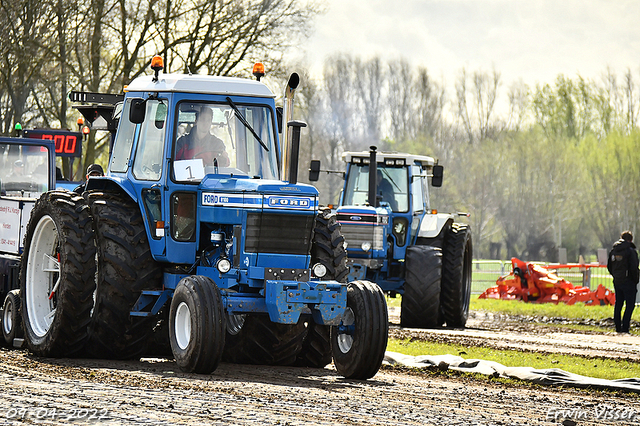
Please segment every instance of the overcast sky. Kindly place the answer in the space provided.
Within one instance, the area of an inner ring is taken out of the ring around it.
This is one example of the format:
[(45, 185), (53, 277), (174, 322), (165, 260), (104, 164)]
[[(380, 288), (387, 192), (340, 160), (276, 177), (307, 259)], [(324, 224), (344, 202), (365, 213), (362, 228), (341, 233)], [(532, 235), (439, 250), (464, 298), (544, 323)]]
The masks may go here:
[(349, 53), (365, 59), (378, 55), (386, 60), (404, 58), (414, 65), (426, 66), (433, 77), (451, 84), (464, 66), (469, 71), (489, 71), (494, 68), (501, 73), (503, 83), (510, 83), (521, 79), (530, 86), (540, 82), (553, 82), (560, 72), (572, 78), (579, 74), (587, 78), (598, 79), (609, 67), (620, 76), (629, 68), (640, 81), (640, 1), (618, 0), (326, 0), (328, 12), (316, 19), (314, 35), (302, 45), (309, 61), (318, 67), (332, 53)]

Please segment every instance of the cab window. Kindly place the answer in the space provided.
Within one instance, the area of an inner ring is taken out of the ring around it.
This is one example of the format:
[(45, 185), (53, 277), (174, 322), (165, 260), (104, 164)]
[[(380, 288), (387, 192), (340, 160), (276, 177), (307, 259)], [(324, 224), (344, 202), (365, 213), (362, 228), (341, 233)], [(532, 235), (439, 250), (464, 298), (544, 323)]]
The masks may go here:
[(412, 166), (412, 183), (411, 181), (412, 208), (414, 212), (423, 212), (424, 208), (423, 185), (422, 186), (423, 178), (420, 176), (421, 168), (417, 166)]
[[(407, 212), (409, 208), (407, 167), (389, 167), (379, 164), (377, 168), (377, 194), (380, 199), (380, 203), (387, 203), (393, 212)], [(350, 167), (349, 175), (346, 187), (343, 205), (365, 205), (368, 201), (368, 189), (369, 169), (369, 165), (362, 165), (352, 164)]]
[(119, 124), (118, 130), (114, 144), (110, 166), (109, 167), (110, 171), (117, 172), (126, 172), (128, 168), (128, 164), (131, 156), (131, 151), (136, 131), (137, 125), (129, 121), (129, 112), (131, 104), (131, 100), (127, 100), (124, 105)]
[(133, 174), (136, 179), (156, 181), (160, 179), (161, 174), (167, 114), (167, 104), (166, 100), (148, 100), (146, 103), (146, 109), (145, 120), (142, 124), (138, 140), (133, 168)]

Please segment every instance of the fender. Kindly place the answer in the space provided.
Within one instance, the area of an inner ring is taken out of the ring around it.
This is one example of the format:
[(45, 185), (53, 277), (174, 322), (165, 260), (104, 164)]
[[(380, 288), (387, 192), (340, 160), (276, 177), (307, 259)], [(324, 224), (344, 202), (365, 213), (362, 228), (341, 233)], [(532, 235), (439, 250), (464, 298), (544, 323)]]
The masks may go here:
[(106, 176), (104, 177), (92, 177), (87, 183), (86, 190), (96, 190), (119, 191), (124, 192), (135, 202), (139, 201), (133, 186), (129, 180), (115, 176)]
[(422, 220), (419, 227), (417, 238), (434, 238), (438, 236), (443, 228), (447, 225), (454, 222), (454, 215), (450, 214), (442, 213), (434, 215), (425, 215)]

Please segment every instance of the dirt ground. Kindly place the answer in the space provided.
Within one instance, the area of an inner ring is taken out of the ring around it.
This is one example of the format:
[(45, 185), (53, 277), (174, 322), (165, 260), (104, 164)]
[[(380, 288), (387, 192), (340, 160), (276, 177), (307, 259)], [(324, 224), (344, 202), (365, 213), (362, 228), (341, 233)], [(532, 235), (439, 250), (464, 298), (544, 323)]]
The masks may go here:
[[(400, 370), (385, 366), (373, 379), (366, 381), (346, 380), (338, 376), (332, 366), (322, 369), (314, 369), (223, 364), (211, 375), (182, 374), (172, 360), (111, 361), (76, 359), (46, 359), (34, 357), (24, 350), (1, 349), (0, 354), (0, 424), (60, 424), (75, 423), (164, 425), (169, 424), (218, 424), (329, 425), (333, 424), (360, 425), (615, 425), (640, 424), (640, 398), (636, 395), (519, 385), (465, 376)], [(568, 333), (551, 328), (541, 332), (539, 326), (517, 331), (519, 321), (506, 318), (490, 318), (481, 313), (473, 313), (466, 330), (404, 330), (394, 325), (390, 334), (397, 336), (411, 336), (508, 347), (522, 345), (544, 351), (567, 351), (586, 350), (597, 343), (593, 350), (615, 356), (638, 359), (640, 337), (608, 334)]]

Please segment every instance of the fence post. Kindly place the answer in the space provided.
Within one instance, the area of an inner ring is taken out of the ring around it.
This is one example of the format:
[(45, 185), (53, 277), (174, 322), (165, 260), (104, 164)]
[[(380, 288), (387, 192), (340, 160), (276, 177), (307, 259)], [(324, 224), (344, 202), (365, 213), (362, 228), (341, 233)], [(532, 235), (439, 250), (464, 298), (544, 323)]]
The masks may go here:
[(592, 290), (591, 285), (591, 268), (584, 268), (586, 269), (582, 271), (582, 275), (583, 277), (582, 279), (583, 283), (582, 285)]

